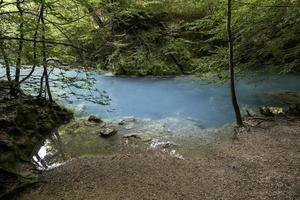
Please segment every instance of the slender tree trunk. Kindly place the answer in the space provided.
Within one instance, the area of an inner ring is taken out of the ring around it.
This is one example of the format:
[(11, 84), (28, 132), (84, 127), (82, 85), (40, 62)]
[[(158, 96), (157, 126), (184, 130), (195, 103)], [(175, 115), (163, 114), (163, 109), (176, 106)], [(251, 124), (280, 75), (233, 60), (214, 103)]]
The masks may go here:
[(10, 68), (10, 64), (9, 59), (5, 51), (6, 47), (5, 49), (5, 45), (3, 41), (0, 41), (0, 50), (5, 64), (6, 70), (6, 75), (9, 85), (10, 89), (10, 93), (12, 93), (13, 85), (12, 87), (11, 77)]
[(236, 120), (238, 126), (242, 126), (244, 125), (242, 119), (239, 107), (237, 100), (235, 89), (235, 79), (233, 55), (233, 43), (231, 25), (231, 0), (227, 0), (227, 24), (228, 42), (228, 49), (229, 47), (228, 54), (229, 58), (228, 61), (229, 65), (230, 81), (230, 89), (233, 107), (235, 112)]
[[(20, 78), (21, 60), (22, 59), (23, 43), (24, 35), (23, 30), (24, 26), (23, 17), (23, 10), (21, 6), (21, 1), (19, 0), (17, 0), (17, 4), (16, 5), (19, 13), (20, 19), (19, 31), (20, 35), (19, 45), (17, 55), (16, 67), (15, 78), (15, 85), (18, 85)], [(15, 89), (17, 89), (16, 87)]]
[(0, 49), (2, 56), (3, 57), (6, 69), (6, 73), (7, 79), (10, 83), (11, 82), (10, 67), (10, 65), (8, 57), (5, 51), (5, 45), (3, 41), (0, 41)]
[(37, 26), (34, 34), (33, 43), (33, 66), (29, 74), (20, 81), (19, 84), (23, 83), (25, 81), (32, 75), (35, 70), (37, 63), (37, 51), (36, 53), (37, 47), (37, 37), (40, 23), (43, 11), (41, 6), (40, 10), (40, 13), (37, 19)]
[(42, 30), (42, 48), (43, 60), (43, 64), (45, 79), (46, 90), (49, 98), (50, 103), (51, 102), (53, 101), (51, 92), (49, 82), (48, 72), (47, 67), (48, 69), (47, 62), (47, 54), (45, 34), (45, 30), (46, 26), (45, 25), (44, 18), (45, 0), (43, 0), (42, 3), (42, 12), (41, 16)]
[(39, 94), (38, 94), (37, 98), (41, 98), (42, 96), (43, 90), (43, 86), (45, 74), (45, 71), (44, 71), (41, 77), (40, 82)]

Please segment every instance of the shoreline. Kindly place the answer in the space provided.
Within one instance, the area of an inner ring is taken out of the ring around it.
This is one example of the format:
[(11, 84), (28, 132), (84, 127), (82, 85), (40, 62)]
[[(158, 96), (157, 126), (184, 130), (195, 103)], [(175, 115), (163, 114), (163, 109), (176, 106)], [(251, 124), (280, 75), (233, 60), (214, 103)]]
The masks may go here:
[(42, 173), (40, 178), (41, 182), (35, 189), (29, 190), (20, 196), (20, 200), (49, 199), (165, 199), (263, 199), (295, 199), (300, 198), (300, 159), (299, 155), (300, 149), (300, 118), (291, 119), (274, 119), (274, 121), (262, 121), (258, 119), (246, 120), (247, 124), (252, 125), (251, 129), (240, 129), (237, 141), (220, 141), (210, 146), (210, 153), (196, 157), (181, 159), (169, 156), (161, 151), (123, 152), (125, 153), (109, 156), (101, 156), (83, 157), (74, 159), (59, 167)]

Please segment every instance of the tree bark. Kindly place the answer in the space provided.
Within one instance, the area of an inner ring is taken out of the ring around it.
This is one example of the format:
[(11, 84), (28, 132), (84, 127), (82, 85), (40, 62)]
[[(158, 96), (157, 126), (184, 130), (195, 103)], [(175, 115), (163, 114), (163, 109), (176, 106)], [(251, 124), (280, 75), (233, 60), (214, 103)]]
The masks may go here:
[(40, 9), (40, 14), (38, 15), (37, 22), (37, 26), (34, 34), (33, 43), (33, 66), (29, 74), (20, 81), (19, 84), (23, 83), (25, 81), (32, 75), (35, 70), (37, 63), (37, 51), (36, 53), (37, 45), (37, 38), (39, 27), (43, 12), (42, 7)]
[(0, 41), (0, 50), (5, 64), (6, 72), (6, 76), (9, 84), (10, 90), (10, 94), (12, 91), (13, 87), (11, 79), (10, 66), (9, 58), (8, 57), (5, 51), (5, 45), (3, 41)]
[(229, 66), (230, 82), (230, 89), (232, 102), (236, 118), (237, 125), (240, 126), (244, 126), (241, 115), (240, 110), (237, 99), (236, 95), (235, 86), (235, 75), (234, 70), (233, 51), (233, 41), (232, 37), (231, 20), (231, 0), (227, 0), (227, 24), (228, 44), (228, 62)]
[[(19, 14), (20, 18), (19, 33), (20, 36), (17, 59), (16, 64), (15, 81), (15, 85), (18, 85), (20, 77), (21, 61), (22, 58), (23, 44), (24, 35), (23, 30), (24, 26), (23, 17), (23, 9), (22, 9), (20, 0), (17, 0), (17, 4), (16, 4)], [(17, 89), (16, 87), (15, 89)]]
[(44, 71), (41, 77), (40, 82), (39, 94), (38, 94), (37, 98), (41, 98), (42, 96), (43, 90), (43, 86), (45, 74), (45, 71)]
[(53, 101), (51, 92), (49, 82), (48, 72), (47, 67), (48, 69), (47, 62), (47, 54), (45, 34), (45, 29), (46, 27), (44, 19), (44, 18), (45, 0), (43, 0), (42, 3), (41, 11), (42, 15), (41, 13), (42, 32), (42, 48), (43, 60), (43, 64), (45, 79), (45, 83), (46, 89), (50, 103), (51, 102)]

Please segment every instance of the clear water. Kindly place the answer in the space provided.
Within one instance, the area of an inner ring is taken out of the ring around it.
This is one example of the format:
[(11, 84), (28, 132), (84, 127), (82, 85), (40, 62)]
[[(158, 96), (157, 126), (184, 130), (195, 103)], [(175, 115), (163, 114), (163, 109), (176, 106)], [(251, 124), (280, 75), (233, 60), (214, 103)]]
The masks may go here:
[[(200, 144), (208, 144), (213, 141), (216, 136), (220, 136), (232, 132), (229, 125), (227, 130), (218, 128), (235, 120), (227, 83), (211, 84), (201, 79), (190, 76), (184, 76), (164, 78), (153, 78), (115, 77), (97, 73), (72, 70), (66, 71), (56, 69), (51, 72), (51, 84), (52, 92), (57, 101), (67, 107), (72, 108), (78, 117), (94, 115), (111, 120), (116, 120), (128, 116), (132, 116), (137, 119), (132, 128), (119, 127), (118, 134), (108, 139), (99, 137), (97, 133), (86, 130), (82, 133), (76, 135), (76, 129), (71, 130), (72, 134), (67, 134), (58, 131), (46, 139), (32, 158), (40, 169), (50, 169), (59, 165), (70, 159), (88, 155), (106, 155), (134, 151), (141, 148), (160, 149), (164, 152), (176, 157), (181, 158), (192, 155), (198, 155), (204, 152), (206, 147)], [(254, 77), (240, 79), (237, 83), (237, 89), (238, 99), (243, 112), (246, 110), (255, 111), (261, 106), (281, 106), (285, 104), (270, 94), (271, 92), (284, 91), (300, 92), (300, 77), (295, 75), (271, 75), (265, 76), (261, 74)], [(41, 69), (37, 69), (33, 78), (26, 82), (24, 89), (31, 93), (35, 93), (36, 83), (40, 80)], [(127, 134), (133, 134), (138, 136), (141, 140), (133, 140), (122, 137)], [(4, 68), (0, 69), (0, 78), (5, 74)], [(29, 73), (29, 68), (22, 71), (23, 76)], [(163, 148), (164, 144), (176, 144), (168, 148)], [(91, 83), (91, 88), (85, 87)], [(114, 122), (117, 128), (118, 123)]]
[[(173, 118), (197, 122), (201, 127), (206, 128), (219, 127), (234, 121), (234, 116), (227, 83), (213, 84), (209, 84), (205, 81), (191, 76), (184, 76), (164, 78), (157, 78), (117, 77), (102, 75), (95, 72), (87, 72), (71, 70), (67, 72), (63, 71), (66, 77), (71, 77), (78, 82), (74, 86), (61, 81), (60, 70), (56, 69), (51, 74), (51, 79), (57, 80), (52, 83), (54, 93), (59, 102), (68, 107), (74, 108), (79, 116), (94, 115), (104, 118), (117, 119), (127, 116), (132, 116), (139, 119), (145, 119), (160, 120), (166, 118)], [(268, 95), (271, 92), (284, 90), (300, 92), (300, 77), (295, 75), (286, 75), (280, 76), (276, 75), (268, 76), (261, 75), (249, 78), (244, 78), (238, 81), (237, 88), (238, 99), (243, 112), (247, 109), (256, 109), (261, 106), (268, 105), (281, 105), (281, 102)], [(85, 86), (81, 79), (86, 79), (90, 81), (94, 84), (92, 88), (99, 91), (85, 89), (78, 89), (78, 85)], [(109, 105), (102, 105), (94, 102), (103, 99)], [(42, 72), (39, 68), (35, 73), (36, 77)], [(0, 69), (0, 76), (4, 76), (4, 70)], [(23, 70), (23, 74), (27, 74), (29, 69)]]

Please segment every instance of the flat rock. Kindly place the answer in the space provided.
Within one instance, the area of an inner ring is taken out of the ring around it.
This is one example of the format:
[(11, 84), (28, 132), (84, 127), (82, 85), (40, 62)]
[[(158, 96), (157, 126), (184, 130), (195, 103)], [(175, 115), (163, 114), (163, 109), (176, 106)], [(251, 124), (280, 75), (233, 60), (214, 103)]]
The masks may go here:
[(117, 132), (117, 130), (113, 127), (105, 127), (100, 129), (99, 133), (101, 137), (106, 137), (104, 138), (110, 137), (116, 134)]
[(133, 117), (126, 117), (122, 119), (117, 123), (120, 125), (132, 124), (136, 122), (136, 119)]

